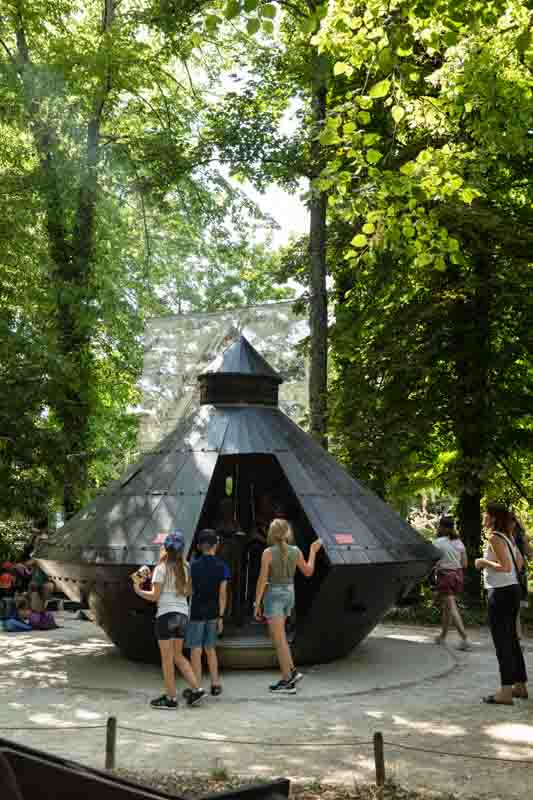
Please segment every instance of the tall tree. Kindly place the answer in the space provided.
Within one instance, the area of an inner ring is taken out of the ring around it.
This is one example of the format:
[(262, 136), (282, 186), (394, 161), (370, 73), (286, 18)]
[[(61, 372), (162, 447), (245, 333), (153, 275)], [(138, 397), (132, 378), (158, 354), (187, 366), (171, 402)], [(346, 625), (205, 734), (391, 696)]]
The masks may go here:
[[(369, 407), (383, 443), (381, 463), (395, 453), (404, 469), (412, 468), (412, 454), (428, 452), (420, 443), (420, 435), (443, 441), (440, 478), (460, 495), (459, 520), (471, 557), (478, 554), (481, 536), (480, 503), (494, 467), (496, 441), (501, 457), (507, 458), (532, 420), (525, 408), (532, 389), (526, 341), (516, 339), (518, 327), (523, 335), (531, 318), (529, 265), (533, 218), (527, 175), (531, 168), (533, 147), (526, 120), (531, 117), (531, 20), (525, 3), (438, 3), (432, 10), (419, 3), (393, 4), (333, 3), (315, 41), (321, 49), (335, 55), (337, 80), (324, 135), (335, 150), (322, 175), (322, 188), (331, 192), (340, 260), (336, 264), (340, 301), (337, 348), (341, 382), (355, 372), (359, 383), (368, 387)], [(337, 418), (343, 420), (358, 409), (354, 398), (347, 410), (336, 408)], [(389, 465), (380, 480), (384, 485), (393, 471)], [(514, 395), (512, 415), (508, 395), (511, 385)], [(356, 457), (358, 442), (351, 442), (352, 457)]]
[[(79, 506), (91, 486), (104, 480), (119, 461), (114, 457), (99, 458), (103, 449), (123, 451), (134, 446), (134, 419), (124, 411), (135, 403), (135, 383), (142, 353), (140, 335), (147, 314), (213, 303), (215, 294), (218, 304), (277, 295), (267, 275), (270, 254), (250, 244), (257, 226), (264, 224), (251, 204), (230, 185), (217, 168), (216, 157), (201, 135), (202, 120), (215, 76), (226, 66), (225, 55), (205, 30), (203, 13), (209, 4), (200, 0), (184, 0), (177, 4), (131, 0), (60, 0), (52, 5), (46, 0), (8, 0), (0, 18), (0, 52), (3, 148), (0, 165), (8, 196), (2, 199), (16, 221), (12, 229), (3, 225), (0, 266), (11, 296), (2, 298), (3, 308), (10, 307), (11, 322), (5, 327), (2, 344), (13, 354), (6, 364), (5, 385), (25, 379), (31, 398), (32, 431), (40, 430), (50, 446), (28, 448), (21, 464), (14, 407), (6, 401), (2, 423), (6, 471), (20, 479), (22, 466), (36, 472), (39, 458), (60, 485), (67, 514)], [(196, 289), (185, 298), (180, 295), (191, 275), (191, 263), (196, 267)], [(226, 273), (223, 281), (203, 279), (217, 261)], [(245, 275), (250, 279), (247, 291), (234, 291)], [(43, 347), (31, 342), (31, 331), (38, 331)], [(260, 268), (250, 268), (252, 254), (260, 259)]]
[[(221, 150), (222, 158), (228, 161), (235, 173), (247, 178), (259, 189), (271, 180), (293, 190), (303, 178), (308, 184), (307, 201), (310, 217), (304, 270), (310, 327), (309, 350), (309, 430), (318, 441), (327, 447), (328, 345), (327, 249), (327, 195), (316, 181), (325, 165), (321, 135), (327, 115), (328, 83), (331, 71), (331, 58), (312, 45), (312, 39), (327, 11), (327, 3), (316, 0), (266, 2), (247, 0), (242, 4), (236, 1), (225, 4), (225, 15), (230, 21), (241, 15), (245, 21), (248, 35), (259, 38), (259, 44), (244, 37), (238, 63), (248, 78), (243, 78), (245, 85), (228, 93), (213, 119), (212, 134)], [(299, 123), (291, 134), (276, 129), (283, 122), (283, 114), (296, 105), (300, 106)], [(277, 15), (280, 19), (276, 32), (273, 21)], [(219, 16), (217, 24), (223, 28), (223, 20)]]

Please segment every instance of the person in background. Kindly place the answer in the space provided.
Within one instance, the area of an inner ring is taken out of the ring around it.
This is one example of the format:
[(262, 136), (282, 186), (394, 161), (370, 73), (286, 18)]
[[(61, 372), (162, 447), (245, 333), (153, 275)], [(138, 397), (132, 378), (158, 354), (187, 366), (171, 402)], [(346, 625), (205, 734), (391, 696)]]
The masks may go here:
[(245, 556), (246, 534), (241, 530), (234, 498), (225, 496), (220, 502), (215, 523), (205, 529), (215, 531), (219, 540), (219, 556), (229, 567), (233, 581), (228, 587), (228, 592), (226, 609), (230, 617), (239, 624), (244, 623), (243, 596), (243, 588), (245, 576)]
[(0, 619), (7, 619), (11, 617), (15, 604), (16, 577), (15, 573), (14, 566), (11, 562), (5, 561), (0, 567)]
[(31, 610), (27, 621), (33, 630), (48, 630), (55, 629), (59, 627), (56, 622), (53, 614), (49, 610), (35, 611)]
[(16, 577), (15, 589), (16, 593), (23, 594), (29, 592), (29, 587), (30, 587), (32, 571), (27, 562), (19, 562), (15, 564), (15, 579)]
[(322, 545), (321, 539), (317, 539), (311, 543), (308, 561), (305, 560), (299, 548), (291, 545), (292, 533), (290, 524), (284, 519), (274, 519), (269, 526), (267, 541), (268, 546), (262, 555), (261, 568), (256, 590), (255, 615), (257, 621), (266, 616), (271, 638), (276, 650), (282, 676), (280, 680), (269, 687), (272, 692), (283, 694), (295, 694), (297, 684), (304, 676), (296, 670), (287, 638), (285, 624), (294, 607), (294, 576), (297, 568), (308, 578), (314, 574), (316, 556)]
[(29, 562), (32, 571), (29, 589), (30, 589), (30, 599), (32, 611), (39, 613), (46, 611), (48, 602), (52, 595), (54, 590), (54, 584), (50, 581), (48, 577), (39, 566), (37, 562), (33, 560)]
[(28, 598), (24, 596), (19, 596), (16, 601), (9, 616), (3, 620), (2, 626), (5, 631), (9, 633), (18, 632), (29, 632), (33, 629), (29, 620), (31, 612), (30, 604)]
[[(218, 635), (223, 632), (223, 623), (227, 600), (227, 588), (230, 575), (229, 569), (225, 562), (216, 556), (219, 541), (216, 531), (206, 528), (198, 535), (198, 548), (201, 555), (193, 561), (190, 568), (191, 572), (192, 590), (190, 617), (186, 634), (186, 645), (191, 651), (191, 662), (198, 684), (202, 683), (202, 653), (205, 651), (211, 680), (211, 696), (218, 696), (222, 693), (216, 649)], [(184, 695), (189, 696), (190, 690), (186, 689)]]
[(488, 593), (488, 619), (499, 665), (501, 688), (496, 692), (483, 698), (484, 703), (495, 704), (512, 705), (514, 697), (528, 699), (527, 672), (517, 633), (517, 618), (520, 606), (521, 592), (518, 575), (523, 563), (521, 555), (513, 541), (511, 532), (513, 525), (510, 513), (502, 503), (487, 503), (483, 521), (488, 533), (488, 542), (483, 557), (475, 560), (476, 569), (483, 570), (484, 583)]
[(456, 596), (462, 592), (464, 584), (463, 570), (467, 565), (467, 557), (465, 548), (456, 531), (453, 518), (449, 516), (443, 516), (440, 520), (437, 536), (433, 543), (442, 555), (436, 566), (437, 580), (436, 590), (440, 600), (442, 613), (441, 632), (435, 639), (436, 644), (444, 644), (450, 627), (450, 622), (454, 624), (461, 638), (459, 649), (467, 651), (470, 647), (462, 618), (456, 602)]
[(0, 600), (14, 597), (16, 579), (14, 566), (11, 562), (5, 561), (0, 567)]
[[(515, 513), (511, 513), (511, 522), (513, 539), (522, 557), (523, 561), (522, 574), (527, 574), (527, 566), (532, 554), (532, 548), (524, 528)], [(522, 629), (519, 609), (517, 620), (517, 634), (520, 641), (522, 637)], [(528, 606), (528, 600), (521, 600), (521, 605)]]
[(192, 689), (187, 703), (194, 706), (201, 700), (205, 693), (196, 679), (190, 663), (183, 654), (183, 647), (188, 615), (188, 607), (187, 598), (190, 594), (190, 579), (183, 553), (185, 543), (183, 535), (180, 531), (175, 531), (166, 537), (160, 560), (153, 573), (151, 591), (145, 591), (140, 588), (141, 579), (136, 572), (131, 576), (135, 593), (146, 600), (157, 604), (155, 631), (161, 654), (162, 669), (166, 693), (150, 702), (151, 706), (156, 709), (167, 710), (176, 709), (178, 705), (176, 693), (175, 664)]

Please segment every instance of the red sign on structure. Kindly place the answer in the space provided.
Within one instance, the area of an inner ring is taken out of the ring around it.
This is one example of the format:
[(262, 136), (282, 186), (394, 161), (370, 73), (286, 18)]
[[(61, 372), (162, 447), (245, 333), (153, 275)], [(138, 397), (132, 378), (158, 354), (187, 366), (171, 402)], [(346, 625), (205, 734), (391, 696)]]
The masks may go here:
[(353, 538), (352, 534), (342, 533), (344, 534), (336, 534), (335, 537), (336, 543), (342, 545), (353, 544)]

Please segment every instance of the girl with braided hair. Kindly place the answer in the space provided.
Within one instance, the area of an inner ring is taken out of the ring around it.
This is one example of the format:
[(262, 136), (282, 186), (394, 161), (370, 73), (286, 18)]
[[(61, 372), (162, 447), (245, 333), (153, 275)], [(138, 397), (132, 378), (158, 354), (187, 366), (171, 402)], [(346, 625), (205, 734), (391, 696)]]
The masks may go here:
[(282, 675), (281, 679), (270, 687), (271, 692), (283, 694), (295, 694), (296, 684), (304, 677), (296, 670), (287, 638), (285, 624), (294, 607), (294, 577), (297, 567), (307, 578), (314, 574), (316, 556), (322, 545), (321, 539), (316, 539), (311, 545), (307, 562), (298, 547), (292, 545), (292, 528), (287, 520), (278, 518), (272, 521), (268, 530), (267, 541), (268, 546), (262, 555), (261, 568), (256, 590), (255, 617), (259, 620), (266, 618), (269, 628), (269, 632), (276, 651)]

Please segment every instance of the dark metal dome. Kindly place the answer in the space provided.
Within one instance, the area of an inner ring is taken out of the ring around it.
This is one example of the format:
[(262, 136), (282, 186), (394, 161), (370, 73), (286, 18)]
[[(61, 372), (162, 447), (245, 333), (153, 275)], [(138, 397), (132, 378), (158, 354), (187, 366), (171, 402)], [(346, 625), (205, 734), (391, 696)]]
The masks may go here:
[[(297, 544), (306, 554), (312, 540), (318, 536), (324, 541), (314, 578), (296, 584), (296, 621), (293, 636), (294, 654), (300, 663), (330, 660), (345, 655), (374, 628), (384, 613), (433, 567), (439, 553), (389, 506), (347, 473), (321, 446), (277, 408), (277, 392), (282, 379), (242, 336), (200, 377), (201, 401), (151, 453), (147, 454), (39, 548), (38, 557), (45, 570), (70, 597), (87, 599), (110, 638), (130, 657), (145, 659), (158, 656), (146, 604), (132, 592), (128, 576), (138, 564), (157, 562), (160, 545), (169, 531), (181, 529), (190, 548), (199, 527), (208, 527), (211, 505), (225, 495), (228, 476), (242, 517), (247, 515), (249, 528), (253, 521), (257, 487), (278, 484), (290, 506)], [(257, 666), (272, 664), (273, 651), (265, 636), (257, 646), (249, 631), (245, 636), (224, 638), (220, 648), (228, 663)]]

